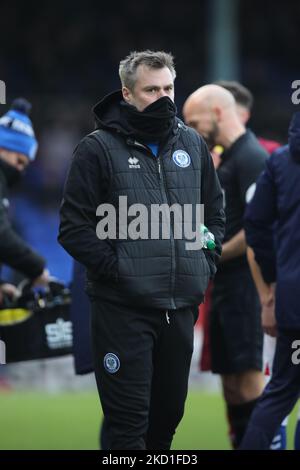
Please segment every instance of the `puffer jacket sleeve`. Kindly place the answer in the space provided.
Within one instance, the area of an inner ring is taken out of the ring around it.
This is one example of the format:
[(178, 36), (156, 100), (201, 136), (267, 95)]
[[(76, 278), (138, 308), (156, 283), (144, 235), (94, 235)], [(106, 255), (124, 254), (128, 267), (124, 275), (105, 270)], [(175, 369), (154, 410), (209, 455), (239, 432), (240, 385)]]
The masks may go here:
[(104, 152), (99, 143), (90, 136), (86, 136), (80, 143), (75, 150), (65, 185), (60, 211), (60, 223), (58, 241), (71, 256), (87, 268), (89, 277), (96, 280), (104, 276), (113, 279), (117, 279), (117, 258), (110, 241), (98, 239), (96, 231), (97, 222), (96, 211), (98, 206), (104, 202), (107, 183), (107, 167)]
[(33, 280), (42, 274), (46, 263), (43, 257), (42, 257), (30, 248), (14, 230), (8, 217), (7, 211), (2, 202), (2, 194), (0, 200), (0, 262), (5, 264), (14, 269), (22, 273), (29, 278)]
[(266, 163), (266, 167), (264, 171), (257, 182), (255, 194), (248, 205), (245, 213), (244, 222), (247, 244), (254, 250), (255, 258), (261, 269), (263, 277), (267, 283), (276, 282), (276, 259), (275, 248), (274, 227), (277, 217), (276, 194), (276, 189), (274, 181), (272, 163), (272, 157)]
[(204, 249), (204, 252), (211, 269), (211, 277), (213, 277), (216, 271), (216, 265), (221, 255), (223, 238), (225, 233), (225, 213), (223, 207), (223, 196), (222, 191), (217, 174), (214, 167), (212, 158), (205, 142), (201, 139), (202, 152), (201, 170), (202, 168), (201, 181), (201, 185), (202, 191), (201, 198), (204, 205), (204, 223), (207, 227), (215, 236), (216, 249), (212, 251)]

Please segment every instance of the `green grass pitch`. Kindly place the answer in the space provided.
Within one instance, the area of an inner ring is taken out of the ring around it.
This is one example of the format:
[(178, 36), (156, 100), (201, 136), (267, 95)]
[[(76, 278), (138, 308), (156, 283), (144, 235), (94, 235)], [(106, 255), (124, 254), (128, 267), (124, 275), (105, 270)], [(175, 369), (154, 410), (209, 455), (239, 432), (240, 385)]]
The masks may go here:
[[(97, 449), (100, 418), (101, 412), (96, 393), (88, 392), (64, 393), (53, 395), (44, 393), (20, 392), (14, 392), (6, 394), (0, 394), (0, 449), (31, 449), (35, 450), (42, 449), (77, 449)], [(173, 442), (173, 449), (184, 450), (192, 449), (196, 450), (230, 449), (227, 434), (223, 402), (219, 394), (190, 390), (186, 404), (184, 417), (179, 426)], [(296, 409), (290, 419), (288, 436), (289, 448), (292, 448), (292, 436), (296, 420)]]

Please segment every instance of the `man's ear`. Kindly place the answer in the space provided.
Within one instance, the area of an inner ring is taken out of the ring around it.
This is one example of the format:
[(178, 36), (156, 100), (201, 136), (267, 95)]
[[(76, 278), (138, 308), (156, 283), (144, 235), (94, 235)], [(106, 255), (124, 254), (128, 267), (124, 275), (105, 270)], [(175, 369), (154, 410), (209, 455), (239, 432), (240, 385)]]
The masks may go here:
[(221, 121), (223, 112), (221, 107), (217, 106), (216, 105), (213, 109), (213, 113), (215, 117), (217, 122), (220, 122)]
[(131, 102), (131, 97), (132, 93), (131, 92), (127, 87), (123, 86), (122, 88), (122, 92), (124, 100), (128, 103), (130, 104)]

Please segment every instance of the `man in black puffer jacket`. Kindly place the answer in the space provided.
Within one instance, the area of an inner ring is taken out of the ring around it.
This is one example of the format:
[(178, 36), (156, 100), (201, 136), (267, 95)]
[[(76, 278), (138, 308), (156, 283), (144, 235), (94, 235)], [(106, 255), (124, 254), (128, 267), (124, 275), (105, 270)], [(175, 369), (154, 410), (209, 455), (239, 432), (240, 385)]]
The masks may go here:
[[(172, 56), (163, 52), (145, 51), (131, 54), (119, 64), (122, 89), (107, 96), (94, 107), (98, 129), (85, 137), (76, 149), (67, 180), (61, 210), (59, 241), (70, 254), (87, 268), (87, 291), (91, 301), (93, 350), (96, 377), (111, 449), (169, 449), (177, 426), (183, 416), (193, 344), (193, 327), (198, 315), (197, 307), (202, 301), (209, 280), (215, 273), (224, 231), (224, 214), (222, 206), (222, 194), (209, 152), (202, 138), (178, 119), (174, 102), (174, 85), (175, 73)], [(195, 216), (200, 204), (204, 204), (204, 223), (215, 236), (216, 248), (212, 253), (195, 246), (201, 229)], [(163, 205), (163, 217), (167, 208), (174, 208), (174, 220), (169, 225), (169, 233), (165, 237), (166, 224), (157, 215), (156, 208)], [(197, 231), (191, 246), (191, 237), (184, 231), (190, 222)], [(182, 210), (188, 208), (181, 219), (175, 215), (176, 209)], [(108, 230), (107, 239), (103, 233), (105, 222)], [(144, 225), (150, 221), (151, 235)]]

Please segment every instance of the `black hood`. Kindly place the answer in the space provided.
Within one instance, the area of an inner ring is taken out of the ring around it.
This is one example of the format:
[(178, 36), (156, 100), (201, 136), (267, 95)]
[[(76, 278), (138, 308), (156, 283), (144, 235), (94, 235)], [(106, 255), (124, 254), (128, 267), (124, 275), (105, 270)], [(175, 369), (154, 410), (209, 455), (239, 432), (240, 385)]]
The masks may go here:
[[(141, 140), (148, 140), (143, 132), (142, 126), (149, 123), (151, 129), (151, 119), (154, 120), (154, 127), (152, 136), (159, 136), (161, 129), (166, 128), (165, 134), (176, 133), (178, 120), (176, 117), (176, 106), (168, 97), (161, 98), (147, 107), (144, 111), (139, 113), (137, 109), (125, 102), (121, 90), (118, 90), (107, 95), (93, 107), (96, 123), (96, 128), (105, 129), (117, 132), (127, 137), (135, 137)], [(169, 109), (164, 109), (165, 113), (160, 113), (158, 108), (162, 106)]]
[(114, 130), (120, 132), (125, 135), (130, 135), (130, 130), (122, 116), (122, 109), (120, 104), (123, 99), (122, 92), (121, 90), (117, 90), (107, 95), (101, 100), (93, 107), (93, 112), (95, 116), (96, 126), (97, 128)]
[(300, 164), (300, 111), (299, 111), (295, 113), (294, 112), (289, 128), (289, 136), (288, 141), (289, 145), (290, 153), (294, 161), (295, 161)]

